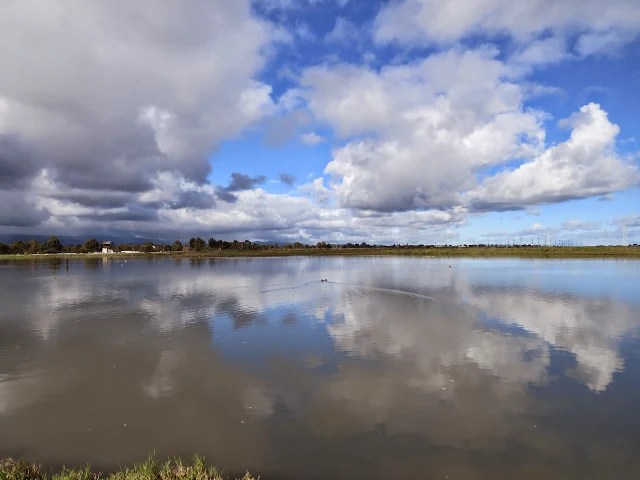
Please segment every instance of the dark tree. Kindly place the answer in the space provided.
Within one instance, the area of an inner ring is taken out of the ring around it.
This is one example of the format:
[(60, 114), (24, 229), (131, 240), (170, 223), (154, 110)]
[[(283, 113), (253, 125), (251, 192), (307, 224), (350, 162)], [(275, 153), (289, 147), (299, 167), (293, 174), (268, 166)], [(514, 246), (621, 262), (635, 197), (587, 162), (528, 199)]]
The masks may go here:
[(0, 243), (0, 255), (5, 255), (10, 253), (11, 249), (9, 245), (2, 243)]
[(59, 239), (55, 236), (51, 236), (42, 246), (42, 253), (58, 253), (62, 252), (64, 248), (62, 244)]
[(215, 238), (211, 238), (208, 240), (208, 244), (209, 248), (214, 249), (216, 248), (216, 242)]
[(33, 239), (28, 242), (26, 248), (26, 253), (33, 254), (35, 254), (40, 253), (41, 249), (41, 245), (37, 240)]
[(151, 253), (156, 250), (155, 249), (154, 246), (152, 242), (145, 242), (147, 243), (143, 244), (140, 250), (141, 251), (145, 253)]
[(26, 252), (27, 248), (26, 244), (22, 241), (17, 241), (13, 243), (12, 243), (10, 247), (11, 249), (11, 253), (16, 254), (23, 254)]
[(101, 246), (95, 238), (88, 239), (90, 240), (85, 241), (82, 248), (84, 252), (89, 253), (98, 252), (101, 250)]
[(82, 251), (82, 247), (83, 246), (75, 244), (77, 245), (70, 245), (64, 246), (63, 251), (65, 253), (81, 253)]
[(176, 240), (173, 245), (172, 249), (177, 252), (183, 250), (183, 246), (181, 241), (177, 240)]
[(190, 247), (194, 250), (197, 251), (201, 251), (205, 248), (206, 244), (206, 243), (202, 238), (198, 237), (196, 238), (192, 238), (189, 243)]

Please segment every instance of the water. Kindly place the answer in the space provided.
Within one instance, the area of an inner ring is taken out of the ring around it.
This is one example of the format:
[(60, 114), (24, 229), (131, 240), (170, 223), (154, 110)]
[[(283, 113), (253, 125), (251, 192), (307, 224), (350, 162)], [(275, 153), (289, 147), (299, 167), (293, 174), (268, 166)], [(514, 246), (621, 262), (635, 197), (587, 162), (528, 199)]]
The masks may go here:
[(51, 466), (91, 464), (108, 471), (156, 452), (157, 457), (202, 455), (231, 475), (249, 470), (265, 479), (369, 479), (373, 478), (484, 479), (594, 479), (635, 478), (640, 470), (640, 388), (639, 297), (640, 263), (631, 261), (417, 259), (413, 258), (151, 259), (133, 258), (0, 263), (0, 455), (23, 455)]

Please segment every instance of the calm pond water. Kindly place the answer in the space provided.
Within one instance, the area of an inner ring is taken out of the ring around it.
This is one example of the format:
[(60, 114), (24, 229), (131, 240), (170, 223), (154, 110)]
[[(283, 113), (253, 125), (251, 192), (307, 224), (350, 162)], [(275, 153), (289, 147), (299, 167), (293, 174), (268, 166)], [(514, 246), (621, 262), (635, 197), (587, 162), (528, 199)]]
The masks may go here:
[(177, 259), (104, 259), (0, 263), (0, 455), (23, 455), (51, 466), (91, 463), (104, 471), (142, 459), (155, 450), (157, 457), (199, 454), (233, 474), (249, 470), (265, 479), (370, 479), (374, 478), (457, 479), (637, 479), (640, 471), (640, 329), (640, 263), (632, 261), (417, 259), (413, 258), (349, 257), (341, 258)]

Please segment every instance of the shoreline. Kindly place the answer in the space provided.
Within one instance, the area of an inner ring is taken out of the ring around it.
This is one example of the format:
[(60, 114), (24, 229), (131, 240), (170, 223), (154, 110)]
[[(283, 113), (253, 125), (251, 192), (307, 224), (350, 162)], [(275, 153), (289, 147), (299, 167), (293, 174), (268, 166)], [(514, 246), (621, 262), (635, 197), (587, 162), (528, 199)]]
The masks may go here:
[(36, 260), (121, 258), (154, 258), (158, 257), (177, 258), (240, 258), (312, 256), (386, 256), (434, 258), (440, 257), (447, 258), (463, 257), (468, 258), (552, 258), (562, 259), (615, 258), (640, 258), (640, 247), (629, 246), (593, 247), (450, 247), (406, 248), (398, 247), (342, 248), (320, 249), (315, 248), (297, 249), (239, 250), (177, 252), (127, 253), (97, 253), (79, 254), (75, 253), (4, 255), (0, 255), (0, 260)]

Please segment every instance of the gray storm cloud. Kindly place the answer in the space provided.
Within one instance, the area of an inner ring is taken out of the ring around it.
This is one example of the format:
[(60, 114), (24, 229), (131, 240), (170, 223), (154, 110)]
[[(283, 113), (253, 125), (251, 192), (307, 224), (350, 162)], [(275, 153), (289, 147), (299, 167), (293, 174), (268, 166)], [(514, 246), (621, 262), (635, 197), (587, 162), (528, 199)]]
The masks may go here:
[[(0, 6), (0, 27), (6, 40), (0, 46), (0, 188), (8, 191), (28, 188), (29, 181), (45, 175), (57, 197), (80, 205), (110, 207), (126, 205), (131, 199), (127, 194), (138, 194), (152, 189), (154, 177), (164, 171), (198, 184), (206, 183), (210, 168), (208, 156), (218, 143), (259, 120), (273, 107), (268, 86), (253, 79), (265, 63), (262, 51), (271, 41), (271, 26), (253, 16), (248, 2), (205, 1), (159, 4), (151, 1), (95, 3), (27, 0), (23, 2), (9, 2)], [(175, 200), (179, 204), (211, 207), (214, 203), (188, 196)], [(89, 190), (93, 195), (63, 196), (70, 190)], [(3, 216), (4, 223), (17, 223)], [(44, 215), (25, 215), (32, 218), (40, 218)]]

